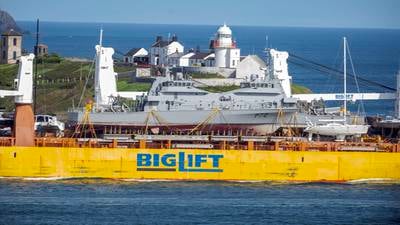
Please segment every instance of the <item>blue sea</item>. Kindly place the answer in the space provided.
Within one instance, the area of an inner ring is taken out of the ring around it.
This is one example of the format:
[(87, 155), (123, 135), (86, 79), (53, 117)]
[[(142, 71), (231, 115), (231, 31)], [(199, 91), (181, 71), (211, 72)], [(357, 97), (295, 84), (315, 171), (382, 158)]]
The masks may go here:
[(170, 182), (164, 181), (150, 182), (146, 181), (90, 180), (79, 180), (35, 181), (2, 179), (0, 183), (0, 224), (41, 224), (45, 225), (66, 224), (82, 225), (91, 224), (225, 224), (293, 224), (301, 225), (316, 224), (332, 225), (337, 224), (363, 224), (390, 225), (400, 224), (400, 184), (347, 184), (304, 183), (298, 184), (270, 183), (266, 182), (256, 183), (212, 182)]
[[(390, 87), (395, 88), (396, 81), (395, 77), (400, 65), (400, 30), (378, 29), (355, 29), (321, 28), (272, 27), (230, 26), (242, 55), (256, 54), (265, 59), (264, 49), (268, 46), (284, 51), (335, 69), (342, 70), (343, 66), (342, 54), (343, 55), (342, 39), (345, 35), (349, 43), (350, 51), (356, 75), (360, 77), (380, 83)], [(40, 22), (40, 41), (48, 45), (50, 52), (56, 52), (63, 56), (93, 59), (94, 55), (94, 46), (99, 42), (99, 31), (102, 26), (104, 30), (103, 44), (114, 48), (117, 52), (114, 57), (118, 58), (132, 48), (137, 47), (149, 48), (158, 34), (166, 37), (176, 34), (186, 50), (199, 46), (202, 51), (208, 51), (209, 43), (219, 26), (205, 25), (162, 25), (146, 24), (78, 23)], [(342, 76), (336, 76), (313, 69), (311, 65), (300, 65), (289, 62), (289, 70), (294, 83), (306, 86), (316, 93), (343, 92), (343, 80)], [(392, 115), (394, 111), (394, 101), (388, 101), (372, 102), (364, 101), (365, 113), (369, 115)], [(18, 25), (31, 33), (24, 36), (23, 46), (27, 51), (32, 51), (35, 41), (36, 26), (35, 22), (19, 21)], [(369, 85), (359, 81), (360, 87), (360, 92), (387, 92), (390, 90)], [(348, 77), (348, 91), (357, 92), (354, 78)], [(350, 104), (350, 111), (364, 113), (360, 103)], [(348, 71), (352, 73), (351, 66), (348, 62)], [(289, 60), (295, 59), (291, 56)], [(268, 35), (268, 42), (265, 40)]]

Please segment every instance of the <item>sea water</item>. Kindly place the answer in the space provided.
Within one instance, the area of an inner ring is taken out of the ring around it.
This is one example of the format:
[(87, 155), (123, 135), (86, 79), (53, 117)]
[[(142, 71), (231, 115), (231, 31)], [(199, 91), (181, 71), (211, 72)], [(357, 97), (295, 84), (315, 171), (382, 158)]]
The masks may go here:
[[(400, 65), (400, 30), (380, 29), (354, 29), (320, 28), (231, 26), (233, 36), (241, 50), (241, 55), (255, 54), (265, 59), (264, 48), (270, 47), (289, 52), (289, 55), (295, 55), (338, 70), (343, 70), (343, 37), (347, 37), (356, 76), (380, 83), (395, 89), (395, 77)], [(95, 52), (94, 47), (99, 41), (99, 29), (104, 28), (103, 45), (113, 47), (116, 51), (114, 58), (119, 59), (132, 48), (142, 47), (148, 49), (154, 43), (156, 36), (161, 35), (166, 39), (176, 34), (180, 42), (185, 46), (185, 50), (198, 48), (202, 51), (208, 51), (210, 40), (214, 38), (218, 26), (206, 25), (175, 25), (92, 23), (41, 22), (40, 27), (40, 42), (49, 45), (49, 52), (54, 52), (67, 57), (80, 57), (93, 59)], [(343, 77), (339, 75), (334, 75), (315, 70), (308, 66), (300, 65), (289, 62), (289, 71), (294, 83), (306, 86), (316, 93), (343, 93)], [(376, 102), (364, 101), (365, 113), (369, 115), (393, 115), (395, 102), (388, 100)], [(30, 34), (24, 35), (22, 47), (31, 52), (35, 43), (36, 26), (34, 22), (21, 22), (17, 23)], [(390, 90), (369, 85), (359, 81), (359, 89), (355, 84), (355, 79), (348, 77), (348, 92), (386, 92)], [(351, 111), (363, 114), (361, 104), (349, 103), (349, 107)], [(350, 62), (348, 62), (348, 72), (353, 73)], [(329, 106), (335, 106), (331, 102)], [(291, 56), (289, 60), (295, 59)]]
[(318, 183), (299, 183), (295, 184), (260, 182), (249, 183), (225, 182), (199, 182), (140, 181), (102, 180), (98, 179), (86, 180), (73, 179), (69, 180), (20, 180), (0, 179), (0, 224), (73, 224), (77, 225), (84, 224), (301, 224), (380, 224), (400, 224), (400, 184), (379, 184), (357, 183), (332, 184)]

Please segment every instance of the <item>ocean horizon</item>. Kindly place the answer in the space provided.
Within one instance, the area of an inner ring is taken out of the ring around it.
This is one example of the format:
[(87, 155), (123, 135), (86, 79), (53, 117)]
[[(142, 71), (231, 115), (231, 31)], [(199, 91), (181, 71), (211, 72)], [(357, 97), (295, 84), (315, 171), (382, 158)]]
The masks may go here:
[[(90, 21), (56, 21), (44, 20), (40, 20), (40, 23), (44, 22), (45, 23), (59, 23), (90, 24), (102, 25), (105, 24), (120, 24), (143, 25), (168, 25), (191, 26), (221, 26), (223, 24), (197, 24), (175, 23), (143, 23), (137, 22), (139, 23), (133, 22), (112, 22)], [(332, 26), (328, 27), (318, 26), (285, 26), (263, 25), (253, 25), (233, 24), (229, 24), (229, 26), (242, 27), (251, 27), (274, 28), (306, 28), (329, 29), (361, 29), (384, 30), (400, 30), (400, 28), (386, 27), (348, 27)], [(35, 23), (36, 25), (36, 20), (16, 20), (17, 23)]]
[[(395, 88), (395, 77), (400, 65), (400, 29), (352, 28), (333, 28), (301, 27), (239, 26), (232, 25), (233, 36), (241, 50), (241, 55), (255, 54), (266, 60), (264, 49), (270, 47), (283, 51), (288, 51), (290, 55), (296, 55), (320, 64), (340, 70), (343, 68), (342, 55), (342, 39), (345, 35), (348, 41), (356, 75), (362, 78), (374, 81)], [(115, 49), (114, 59), (121, 59), (124, 54), (133, 48), (141, 47), (149, 49), (156, 37), (160, 35), (166, 38), (173, 35), (177, 35), (180, 42), (185, 46), (185, 50), (198, 48), (202, 51), (208, 51), (209, 42), (214, 36), (219, 26), (215, 25), (159, 24), (117, 23), (59, 22), (42, 21), (40, 25), (40, 42), (49, 46), (49, 52), (55, 52), (64, 57), (75, 57), (93, 59), (95, 54), (94, 47), (99, 41), (99, 30), (103, 28), (103, 45)], [(297, 65), (289, 62), (289, 71), (294, 83), (308, 87), (315, 93), (335, 93), (343, 91), (343, 79), (302, 66)], [(382, 114), (387, 115), (392, 115), (394, 111), (394, 101), (368, 102), (364, 102), (366, 113), (370, 115)], [(31, 52), (35, 43), (36, 21), (17, 21), (18, 25), (25, 31), (30, 32), (23, 37), (23, 48)], [(366, 85), (359, 86), (360, 92), (387, 92), (387, 90)], [(355, 82), (349, 78), (348, 92), (358, 92)], [(360, 104), (350, 104), (350, 110), (357, 112), (360, 108)], [(351, 73), (350, 62), (348, 68)]]

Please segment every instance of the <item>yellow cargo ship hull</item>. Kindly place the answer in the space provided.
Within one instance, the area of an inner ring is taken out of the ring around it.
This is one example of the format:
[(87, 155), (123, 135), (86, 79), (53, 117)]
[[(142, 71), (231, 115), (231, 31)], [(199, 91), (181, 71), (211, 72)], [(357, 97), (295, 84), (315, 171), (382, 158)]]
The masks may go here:
[(400, 180), (400, 153), (360, 152), (327, 152), (293, 151), (231, 150), (207, 150), (193, 149), (189, 150), (169, 149), (138, 149), (116, 148), (77, 148), (55, 147), (0, 147), (0, 177), (50, 177), (73, 178), (107, 178), (130, 179), (162, 179), (185, 180), (253, 180), (304, 181), (329, 181), (336, 182), (352, 180), (379, 178)]

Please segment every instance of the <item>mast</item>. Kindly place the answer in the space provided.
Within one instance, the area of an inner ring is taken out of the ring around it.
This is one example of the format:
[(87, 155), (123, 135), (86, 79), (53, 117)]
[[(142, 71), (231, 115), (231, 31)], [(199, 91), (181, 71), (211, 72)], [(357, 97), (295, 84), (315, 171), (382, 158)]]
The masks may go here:
[(101, 58), (102, 48), (103, 30), (101, 26), (100, 32), (99, 43), (99, 48), (97, 52), (96, 53), (96, 64), (95, 83), (95, 105), (97, 110), (99, 107), (100, 97), (100, 91), (99, 76), (98, 78), (100, 71), (100, 67), (101, 61), (100, 63)]
[(33, 111), (35, 115), (37, 111), (37, 87), (38, 69), (38, 58), (39, 38), (39, 19), (37, 19), (36, 28), (36, 46), (34, 50), (35, 58), (35, 73), (33, 77), (34, 79), (33, 83), (34, 87), (33, 94)]
[(344, 114), (343, 112), (344, 120), (344, 124), (348, 123), (347, 122), (346, 118), (347, 110), (347, 84), (346, 80), (347, 76), (347, 64), (346, 55), (347, 55), (346, 51), (347, 46), (346, 37), (344, 37), (343, 40), (344, 51), (343, 52), (343, 57), (344, 63), (343, 61), (344, 71), (343, 69), (344, 77)]
[(103, 34), (103, 29), (101, 26), (100, 33), (99, 44), (101, 48), (102, 46), (102, 40), (103, 36), (102, 38)]

